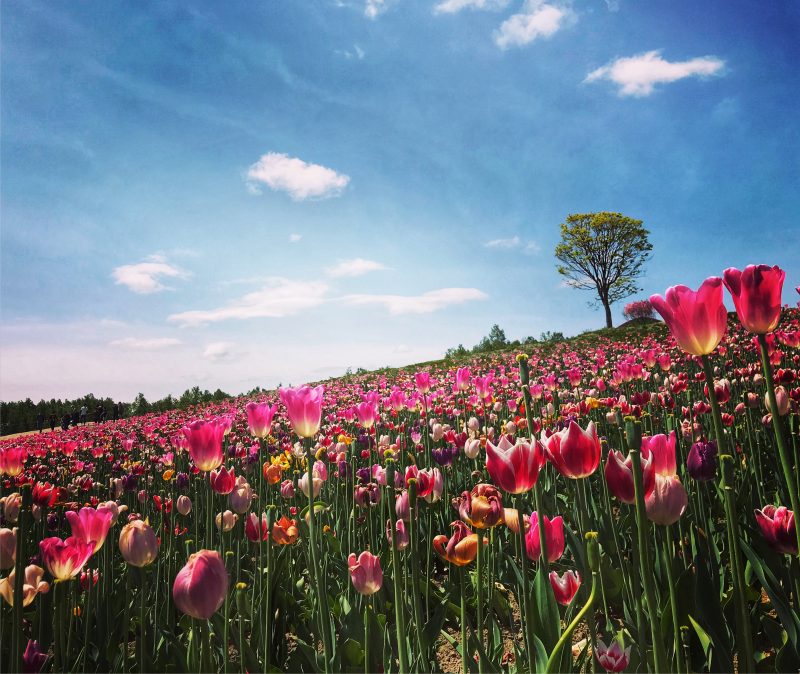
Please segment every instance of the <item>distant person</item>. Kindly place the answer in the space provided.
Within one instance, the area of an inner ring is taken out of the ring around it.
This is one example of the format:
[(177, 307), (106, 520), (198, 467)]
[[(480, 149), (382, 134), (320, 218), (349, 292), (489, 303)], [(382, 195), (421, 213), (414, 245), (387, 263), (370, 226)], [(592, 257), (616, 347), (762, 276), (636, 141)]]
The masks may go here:
[(95, 422), (98, 424), (102, 422), (105, 410), (102, 404), (97, 404), (95, 411)]
[(77, 427), (79, 423), (79, 411), (76, 409), (72, 411), (71, 422), (73, 427)]
[(43, 431), (45, 417), (43, 412), (39, 411), (36, 418), (36, 427), (39, 433), (42, 433)]
[(112, 407), (112, 418), (115, 422), (119, 419), (120, 413), (120, 408), (119, 404), (115, 402), (113, 406)]
[(57, 422), (57, 417), (55, 413), (51, 413), (49, 416), (49, 420), (50, 428), (51, 432), (54, 432)]
[(69, 412), (65, 412), (62, 418), (61, 422), (61, 426), (63, 431), (67, 431), (69, 429), (70, 423), (71, 418)]
[(86, 424), (87, 420), (88, 409), (85, 404), (81, 406), (80, 411), (80, 415), (79, 419), (81, 424), (84, 425)]

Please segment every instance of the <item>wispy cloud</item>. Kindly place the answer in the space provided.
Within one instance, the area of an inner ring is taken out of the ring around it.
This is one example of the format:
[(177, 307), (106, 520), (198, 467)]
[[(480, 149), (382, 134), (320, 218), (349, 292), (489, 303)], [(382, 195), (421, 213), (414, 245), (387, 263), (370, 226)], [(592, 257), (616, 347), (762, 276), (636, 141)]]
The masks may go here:
[(366, 0), (364, 14), (367, 18), (374, 19), (388, 9), (386, 0)]
[(245, 320), (257, 318), (280, 318), (293, 315), (322, 304), (328, 291), (328, 285), (322, 282), (310, 281), (294, 281), (279, 277), (271, 277), (261, 289), (247, 294), (221, 307), (205, 310), (193, 310), (176, 313), (169, 316), (168, 321), (178, 324), (182, 327), (195, 327), (230, 320)]
[(168, 288), (160, 282), (162, 278), (185, 278), (188, 274), (179, 268), (168, 263), (163, 255), (152, 255), (143, 262), (129, 265), (123, 265), (114, 269), (112, 275), (116, 284), (125, 286), (137, 294), (152, 294)]
[(140, 338), (129, 337), (113, 340), (108, 345), (128, 349), (148, 351), (156, 351), (173, 347), (182, 344), (181, 340), (174, 338)]
[(497, 10), (502, 9), (508, 5), (509, 0), (442, 0), (435, 5), (433, 10), (434, 14), (452, 14), (457, 13), (465, 9), (480, 10)]
[(318, 164), (308, 163), (298, 158), (290, 157), (286, 154), (271, 152), (264, 155), (248, 169), (246, 176), (248, 189), (251, 193), (260, 194), (260, 184), (266, 185), (274, 191), (284, 191), (294, 200), (299, 201), (307, 199), (322, 199), (340, 195), (350, 181), (349, 176), (338, 173), (334, 170)]
[(484, 243), (484, 247), (499, 250), (508, 250), (521, 249), (523, 253), (528, 255), (535, 254), (541, 251), (541, 247), (534, 241), (523, 242), (519, 235), (508, 238), (504, 238), (491, 240)]
[(608, 80), (618, 85), (618, 96), (644, 97), (651, 94), (657, 84), (671, 83), (689, 77), (707, 77), (721, 74), (725, 64), (724, 61), (714, 56), (697, 57), (686, 61), (670, 62), (662, 58), (660, 50), (653, 50), (636, 56), (619, 58), (593, 71), (587, 75), (585, 82), (593, 82), (601, 80)]
[(292, 243), (297, 243), (303, 238), (301, 234), (296, 233), (292, 233), (289, 237), (289, 242)]
[(475, 288), (446, 288), (427, 292), (416, 296), (355, 294), (342, 297), (343, 301), (352, 305), (380, 305), (386, 308), (391, 315), (431, 313), (448, 306), (462, 304), (466, 302), (487, 299), (487, 294)]
[(326, 269), (326, 274), (332, 278), (349, 277), (355, 277), (360, 276), (372, 271), (387, 270), (386, 266), (378, 262), (359, 258), (348, 260), (344, 260), (333, 266)]
[(521, 12), (513, 15), (506, 19), (494, 33), (494, 40), (498, 47), (504, 50), (510, 47), (527, 45), (537, 39), (550, 37), (566, 24), (568, 20), (574, 18), (574, 13), (567, 7), (550, 4), (541, 0), (526, 0)]

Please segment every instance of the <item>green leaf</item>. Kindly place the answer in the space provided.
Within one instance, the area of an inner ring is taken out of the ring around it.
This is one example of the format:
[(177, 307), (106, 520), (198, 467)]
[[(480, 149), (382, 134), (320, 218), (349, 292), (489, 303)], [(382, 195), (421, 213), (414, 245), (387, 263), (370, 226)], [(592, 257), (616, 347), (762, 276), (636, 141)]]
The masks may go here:
[(545, 573), (541, 564), (534, 581), (534, 632), (540, 636), (548, 652), (553, 649), (561, 635), (561, 623), (559, 609), (548, 577)]
[(364, 661), (365, 653), (361, 643), (353, 639), (348, 639), (342, 644), (341, 649), (342, 657), (345, 663), (351, 666), (360, 666)]

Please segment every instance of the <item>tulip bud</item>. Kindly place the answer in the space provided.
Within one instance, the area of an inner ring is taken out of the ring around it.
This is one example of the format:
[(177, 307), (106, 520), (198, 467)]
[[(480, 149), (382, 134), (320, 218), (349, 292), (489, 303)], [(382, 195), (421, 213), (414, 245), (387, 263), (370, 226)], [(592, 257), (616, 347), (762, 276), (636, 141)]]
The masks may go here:
[[(777, 414), (780, 416), (784, 416), (789, 413), (790, 405), (790, 400), (786, 390), (782, 385), (775, 388), (775, 395), (777, 406)], [(768, 391), (765, 395), (765, 404), (770, 413), (774, 414)]]
[(120, 533), (119, 544), (120, 551), (127, 564), (138, 567), (143, 567), (152, 563), (158, 553), (159, 543), (155, 531), (143, 520), (134, 520), (125, 525)]
[(190, 498), (186, 495), (182, 495), (177, 498), (176, 505), (177, 511), (184, 516), (188, 515), (192, 509), (192, 502)]
[(700, 441), (693, 444), (687, 458), (687, 471), (692, 478), (699, 481), (706, 481), (713, 480), (716, 475), (716, 470), (717, 446), (715, 441), (704, 442)]
[(217, 551), (201, 550), (190, 556), (186, 565), (178, 572), (173, 585), (173, 598), (178, 609), (189, 616), (201, 620), (207, 620), (217, 611), (224, 602), (228, 590), (229, 580), (227, 571), (220, 555)]
[(10, 569), (14, 566), (16, 557), (16, 545), (17, 527), (12, 529), (4, 528), (0, 529), (0, 570)]

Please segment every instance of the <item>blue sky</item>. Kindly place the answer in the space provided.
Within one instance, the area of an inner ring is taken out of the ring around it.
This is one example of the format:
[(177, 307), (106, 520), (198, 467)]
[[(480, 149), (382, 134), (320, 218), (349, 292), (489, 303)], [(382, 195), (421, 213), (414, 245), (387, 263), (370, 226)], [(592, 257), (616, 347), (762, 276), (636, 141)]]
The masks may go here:
[(0, 4), (2, 63), (0, 396), (6, 399), (75, 396), (88, 392), (130, 399), (140, 390), (152, 399), (196, 385), (233, 391), (325, 378), (350, 368), (405, 364), (442, 355), (448, 346), (475, 344), (497, 322), (512, 339), (556, 329), (570, 335), (603, 325), (603, 313), (586, 307), (590, 294), (563, 287), (552, 257), (560, 223), (569, 213), (610, 210), (643, 219), (655, 247), (638, 298), (682, 282), (695, 288), (705, 277), (748, 263), (778, 264), (788, 271), (784, 300), (793, 303), (800, 278), (800, 143), (797, 122), (800, 10), (796, 3), (555, 0), (319, 0), (314, 2), (64, 3), (13, 0)]

